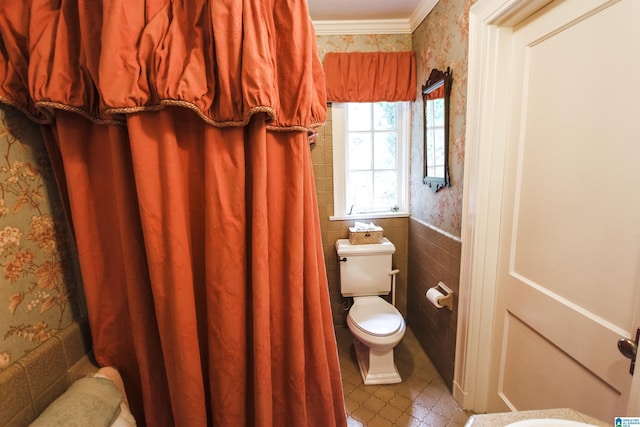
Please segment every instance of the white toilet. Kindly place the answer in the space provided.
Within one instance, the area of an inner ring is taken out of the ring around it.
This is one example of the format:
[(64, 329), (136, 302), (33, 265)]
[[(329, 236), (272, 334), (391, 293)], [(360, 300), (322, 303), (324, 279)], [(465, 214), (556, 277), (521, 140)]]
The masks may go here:
[(355, 338), (354, 343), (361, 373), (365, 384), (390, 384), (402, 381), (394, 362), (393, 348), (401, 341), (405, 333), (406, 327), (404, 319), (397, 309), (379, 296), (389, 294), (394, 273), (392, 269), (392, 255), (395, 251), (395, 247), (386, 237), (380, 243), (352, 245), (348, 239), (338, 239), (335, 244), (339, 261), (341, 292), (343, 296), (353, 297), (354, 302), (347, 316), (347, 324)]

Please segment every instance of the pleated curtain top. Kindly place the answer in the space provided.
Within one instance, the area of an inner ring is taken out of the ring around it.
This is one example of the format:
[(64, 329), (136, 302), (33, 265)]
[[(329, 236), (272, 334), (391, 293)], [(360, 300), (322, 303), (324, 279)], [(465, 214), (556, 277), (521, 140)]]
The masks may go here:
[(60, 108), (82, 114), (97, 122), (115, 123), (124, 122), (123, 114), (175, 105), (191, 109), (214, 126), (236, 126), (246, 124), (253, 113), (262, 112), (269, 114), (272, 128), (306, 130), (324, 123), (326, 115), (324, 76), (318, 57), (314, 31), (304, 2), (291, 2), (281, 5), (272, 0), (247, 1), (235, 0), (196, 0), (182, 1), (152, 0), (141, 2), (126, 0), (38, 0), (29, 2), (1, 2), (0, 11), (0, 101), (16, 106), (40, 123), (51, 123), (51, 108)]

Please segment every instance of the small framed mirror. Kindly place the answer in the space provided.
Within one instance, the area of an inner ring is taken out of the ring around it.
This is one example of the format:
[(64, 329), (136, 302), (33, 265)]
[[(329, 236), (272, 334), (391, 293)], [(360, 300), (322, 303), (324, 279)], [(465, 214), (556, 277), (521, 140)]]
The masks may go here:
[(448, 157), (449, 149), (449, 97), (451, 89), (452, 79), (451, 71), (449, 67), (445, 72), (436, 69), (432, 70), (427, 81), (422, 87), (423, 101), (424, 135), (424, 151), (425, 155), (423, 183), (427, 185), (435, 192), (446, 186), (450, 186)]

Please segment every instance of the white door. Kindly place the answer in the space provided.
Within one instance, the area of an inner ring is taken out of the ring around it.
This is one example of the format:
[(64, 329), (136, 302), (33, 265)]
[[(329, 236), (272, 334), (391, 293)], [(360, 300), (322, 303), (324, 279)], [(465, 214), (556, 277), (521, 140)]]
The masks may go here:
[(620, 338), (635, 338), (640, 318), (640, 1), (556, 0), (514, 28), (510, 63), (512, 76), (506, 126), (506, 150), (498, 257), (488, 407), (489, 411), (518, 410), (569, 407), (608, 422), (627, 413), (632, 376), (629, 372), (630, 360), (621, 356), (616, 344)]

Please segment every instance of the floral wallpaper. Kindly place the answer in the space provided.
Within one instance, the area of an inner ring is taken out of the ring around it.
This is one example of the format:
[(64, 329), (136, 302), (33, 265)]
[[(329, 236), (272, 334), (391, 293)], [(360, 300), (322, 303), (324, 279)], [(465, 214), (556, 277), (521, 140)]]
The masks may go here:
[(316, 36), (320, 60), (324, 60), (324, 57), (327, 52), (375, 52), (380, 51), (389, 52), (398, 51), (398, 52), (411, 50), (411, 35), (385, 34), (374, 34), (356, 35), (346, 34), (344, 35), (320, 35)]
[[(321, 61), (327, 52), (372, 51), (406, 51), (412, 49), (416, 52), (417, 66), (417, 76), (416, 101), (413, 105), (412, 116), (410, 195), (410, 209), (412, 217), (459, 238), (461, 229), (466, 110), (468, 27), (469, 11), (475, 0), (440, 0), (431, 12), (411, 35), (385, 34), (353, 35), (320, 35), (316, 37)], [(432, 68), (446, 70), (447, 66), (451, 68), (453, 75), (453, 81), (450, 106), (450, 148), (449, 157), (451, 186), (434, 193), (422, 183), (424, 147), (422, 128), (422, 102), (420, 94), (421, 85), (425, 83)]]
[(440, 0), (439, 2), (412, 35), (412, 44), (417, 60), (417, 79), (420, 86), (425, 83), (432, 68), (437, 68), (444, 71), (448, 67), (452, 69), (453, 81), (450, 102), (450, 142), (449, 159), (451, 186), (434, 193), (422, 183), (424, 147), (422, 128), (422, 103), (419, 86), (417, 99), (413, 106), (410, 190), (411, 213), (413, 217), (459, 238), (461, 230), (463, 179), (466, 119), (468, 24), (469, 11), (475, 0)]
[(20, 112), (10, 107), (0, 107), (0, 371), (45, 340), (69, 324), (81, 311), (81, 289), (75, 278), (79, 277), (74, 249), (42, 138), (38, 126), (31, 122)]

